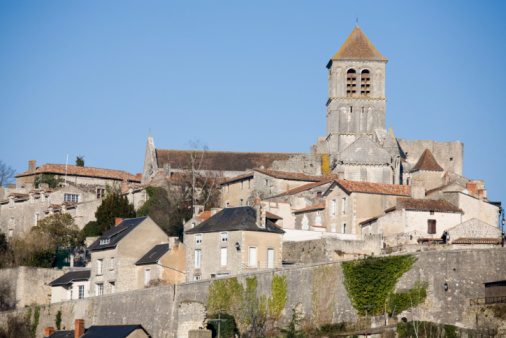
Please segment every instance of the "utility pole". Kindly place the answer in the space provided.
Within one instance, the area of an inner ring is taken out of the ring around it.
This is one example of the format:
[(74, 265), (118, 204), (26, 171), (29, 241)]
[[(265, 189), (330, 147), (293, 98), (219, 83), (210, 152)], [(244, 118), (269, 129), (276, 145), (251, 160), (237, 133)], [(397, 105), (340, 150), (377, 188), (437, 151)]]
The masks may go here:
[(221, 321), (226, 321), (226, 319), (222, 320), (221, 319), (221, 315), (222, 311), (226, 311), (223, 309), (219, 309), (218, 312), (219, 318), (217, 319), (209, 319), (208, 322), (211, 321), (217, 321), (218, 323), (218, 336), (216, 337), (220, 338), (221, 332)]
[(374, 304), (370, 305), (364, 306), (365, 312), (366, 310), (366, 315), (365, 332), (365, 338), (367, 338), (367, 326), (368, 322), (367, 324), (368, 313), (368, 309), (375, 306), (377, 304)]

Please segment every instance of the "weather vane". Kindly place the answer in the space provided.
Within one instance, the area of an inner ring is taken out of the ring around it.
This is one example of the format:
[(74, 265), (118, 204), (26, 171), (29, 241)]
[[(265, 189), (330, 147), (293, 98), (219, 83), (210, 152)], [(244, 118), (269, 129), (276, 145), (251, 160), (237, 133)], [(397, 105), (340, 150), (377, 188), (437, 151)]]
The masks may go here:
[(356, 17), (356, 27), (358, 27), (358, 14)]

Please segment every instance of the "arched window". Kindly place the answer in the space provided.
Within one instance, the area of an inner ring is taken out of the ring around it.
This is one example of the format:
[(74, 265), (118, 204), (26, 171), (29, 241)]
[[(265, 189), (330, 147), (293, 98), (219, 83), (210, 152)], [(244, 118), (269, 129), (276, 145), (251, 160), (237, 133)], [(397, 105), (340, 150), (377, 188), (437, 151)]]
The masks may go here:
[(370, 95), (370, 84), (371, 86), (370, 74), (369, 70), (363, 70), (361, 74), (361, 96), (364, 97), (369, 97)]
[(356, 97), (356, 71), (353, 69), (351, 69), (347, 71), (347, 79), (346, 84), (347, 82), (347, 97)]

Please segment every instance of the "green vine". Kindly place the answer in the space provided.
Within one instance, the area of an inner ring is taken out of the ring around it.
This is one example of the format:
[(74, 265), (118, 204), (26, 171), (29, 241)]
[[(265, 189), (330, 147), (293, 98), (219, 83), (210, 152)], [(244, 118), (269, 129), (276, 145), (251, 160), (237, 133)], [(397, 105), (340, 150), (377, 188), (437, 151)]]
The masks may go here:
[(397, 314), (407, 309), (416, 307), (420, 304), (424, 302), (427, 296), (427, 282), (423, 282), (418, 280), (413, 288), (409, 289), (408, 292), (390, 294), (388, 302), (387, 311), (389, 315)]
[(361, 260), (346, 261), (341, 263), (343, 270), (345, 279), (344, 283), (350, 299), (353, 305), (360, 315), (364, 315), (367, 306), (369, 315), (378, 315), (382, 313), (383, 307), (389, 296), (392, 294), (398, 279), (411, 268), (416, 259), (413, 255), (401, 255), (400, 256), (380, 257), (374, 257), (370, 256), (365, 259)]
[(58, 310), (56, 315), (55, 322), (55, 323), (57, 330), (61, 330), (62, 314), (61, 310)]
[[(32, 338), (33, 337), (37, 336), (36, 335), (37, 328), (39, 323), (40, 312), (40, 308), (39, 307), (35, 307), (34, 316), (34, 321), (31, 327)], [(31, 314), (31, 311), (28, 312)]]
[(274, 275), (272, 280), (271, 291), (272, 296), (268, 300), (269, 315), (273, 319), (277, 321), (281, 318), (281, 313), (285, 306), (287, 299), (287, 289), (286, 276), (284, 275), (278, 276)]

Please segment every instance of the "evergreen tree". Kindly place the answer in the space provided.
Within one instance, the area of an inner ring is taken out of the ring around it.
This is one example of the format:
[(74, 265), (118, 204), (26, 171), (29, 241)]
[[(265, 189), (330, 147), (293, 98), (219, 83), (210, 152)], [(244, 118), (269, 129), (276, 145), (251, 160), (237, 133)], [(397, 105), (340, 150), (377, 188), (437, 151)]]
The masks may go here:
[(127, 197), (117, 192), (113, 192), (103, 199), (102, 203), (98, 208), (95, 214), (98, 231), (102, 234), (114, 226), (115, 222), (115, 218), (131, 218), (135, 217), (135, 213), (134, 206), (128, 202)]
[(84, 158), (84, 156), (77, 156), (76, 159), (76, 163), (75, 165), (77, 166), (84, 167), (85, 163)]

